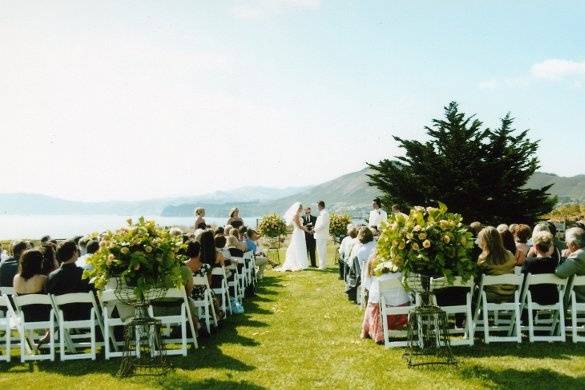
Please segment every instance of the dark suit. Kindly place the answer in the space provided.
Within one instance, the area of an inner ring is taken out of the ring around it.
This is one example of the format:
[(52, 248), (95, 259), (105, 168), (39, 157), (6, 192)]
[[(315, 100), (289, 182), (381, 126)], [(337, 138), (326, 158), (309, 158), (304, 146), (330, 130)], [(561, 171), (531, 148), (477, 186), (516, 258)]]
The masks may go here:
[[(70, 293), (84, 292), (88, 292), (92, 290), (92, 285), (90, 285), (88, 279), (82, 279), (83, 269), (75, 265), (75, 263), (69, 263), (67, 264), (62, 264), (61, 267), (49, 274), (45, 287), (45, 291), (50, 294), (59, 295)], [(73, 303), (62, 306), (64, 314), (65, 320), (78, 320), (87, 319), (91, 308), (91, 304), (79, 303)]]
[[(316, 258), (315, 254), (316, 246), (316, 242), (313, 234), (305, 232), (305, 236), (308, 254), (309, 254), (311, 266), (316, 268)], [(311, 215), (308, 216), (304, 213), (302, 220), (303, 226), (308, 226), (306, 225), (311, 224), (311, 228), (314, 227), (318, 217)]]

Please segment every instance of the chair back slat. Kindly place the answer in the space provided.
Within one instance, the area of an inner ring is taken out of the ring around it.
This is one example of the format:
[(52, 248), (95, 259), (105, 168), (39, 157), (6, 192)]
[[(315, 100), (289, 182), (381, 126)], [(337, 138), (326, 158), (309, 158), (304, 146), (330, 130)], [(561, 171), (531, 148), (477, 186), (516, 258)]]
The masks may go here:
[(516, 285), (518, 286), (522, 285), (524, 276), (522, 275), (511, 274), (497, 275), (485, 275), (485, 273), (482, 277), (482, 282), (483, 286), (495, 285), (500, 284)]
[(50, 296), (46, 294), (29, 294), (23, 295), (18, 296), (18, 295), (13, 296), (16, 307), (22, 307), (32, 305), (51, 305), (52, 307), (52, 302)]
[(527, 276), (526, 281), (531, 285), (548, 284), (552, 284), (562, 286), (566, 286), (568, 281), (567, 279), (562, 279), (551, 273), (549, 274), (530, 274), (530, 272)]
[(12, 287), (0, 287), (0, 293), (3, 293), (7, 295), (15, 295), (14, 288)]
[(74, 303), (94, 303), (93, 296), (93, 292), (79, 292), (75, 293), (71, 293), (59, 295), (52, 295), (55, 305), (59, 306)]

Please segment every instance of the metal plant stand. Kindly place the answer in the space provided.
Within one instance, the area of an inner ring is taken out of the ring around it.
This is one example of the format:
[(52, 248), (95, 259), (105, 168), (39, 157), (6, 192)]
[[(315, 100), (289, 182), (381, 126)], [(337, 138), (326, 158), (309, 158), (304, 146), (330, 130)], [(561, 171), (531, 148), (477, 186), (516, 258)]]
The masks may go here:
[(439, 307), (432, 304), (430, 288), (430, 277), (422, 275), (413, 275), (408, 278), (408, 286), (420, 295), (421, 300), (421, 304), (409, 312), (408, 332), (408, 348), (403, 357), (408, 363), (409, 368), (422, 365), (453, 364), (457, 363), (451, 351), (448, 330), (448, 323), (447, 314)]
[(116, 291), (116, 296), (121, 303), (134, 307), (135, 313), (134, 318), (124, 327), (124, 349), (122, 362), (117, 374), (120, 377), (127, 377), (133, 375), (139, 370), (139, 374), (154, 375), (160, 375), (165, 374), (171, 368), (166, 358), (165, 347), (161, 335), (161, 321), (154, 318), (149, 315), (148, 308), (151, 302), (164, 296), (166, 289), (161, 289), (155, 288), (147, 290), (141, 297), (136, 296), (132, 290), (128, 288), (123, 288), (119, 282)]

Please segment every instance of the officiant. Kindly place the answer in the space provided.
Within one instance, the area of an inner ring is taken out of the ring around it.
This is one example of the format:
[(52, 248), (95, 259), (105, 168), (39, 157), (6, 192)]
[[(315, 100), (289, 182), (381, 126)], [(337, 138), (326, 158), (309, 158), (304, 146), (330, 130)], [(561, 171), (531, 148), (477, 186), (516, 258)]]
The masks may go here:
[(312, 232), (305, 232), (305, 237), (308, 254), (309, 254), (311, 267), (316, 267), (316, 254), (315, 256), (316, 248), (316, 242), (312, 230), (316, 222), (317, 218), (311, 214), (311, 208), (306, 206), (305, 211), (302, 220), (303, 226), (308, 228)]

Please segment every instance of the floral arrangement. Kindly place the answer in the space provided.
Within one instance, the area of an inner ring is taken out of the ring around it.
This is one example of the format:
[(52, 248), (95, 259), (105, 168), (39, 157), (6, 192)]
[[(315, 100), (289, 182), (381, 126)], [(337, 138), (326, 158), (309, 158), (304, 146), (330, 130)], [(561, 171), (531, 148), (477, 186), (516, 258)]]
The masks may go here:
[(401, 271), (406, 282), (410, 273), (432, 276), (445, 276), (450, 283), (455, 276), (461, 276), (465, 281), (474, 275), (475, 267), (474, 261), (470, 258), (469, 253), (474, 244), (473, 237), (462, 222), (462, 217), (457, 214), (447, 212), (447, 206), (439, 202), (439, 208), (429, 207), (425, 208), (418, 206), (411, 209), (409, 215), (394, 212), (381, 227), (381, 231), (377, 246), (377, 255), (373, 265), (375, 274), (379, 275), (388, 271)]
[(347, 235), (347, 226), (352, 222), (351, 216), (347, 214), (341, 214), (331, 213), (330, 218), (329, 232), (336, 242), (340, 242), (342, 238)]
[(118, 278), (121, 283), (133, 289), (135, 295), (142, 299), (148, 290), (153, 288), (164, 289), (181, 286), (182, 282), (180, 270), (181, 264), (178, 255), (182, 245), (182, 237), (171, 235), (169, 231), (156, 225), (154, 221), (148, 221), (141, 217), (136, 224), (130, 218), (127, 226), (115, 231), (109, 231), (103, 234), (99, 250), (87, 259), (87, 263), (93, 268), (84, 271), (84, 278), (89, 277), (97, 289), (103, 289), (111, 278)]
[(271, 238), (277, 238), (287, 233), (287, 227), (285, 222), (282, 217), (275, 213), (266, 215), (260, 220), (258, 227), (259, 233), (264, 236)]

